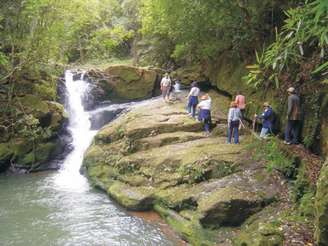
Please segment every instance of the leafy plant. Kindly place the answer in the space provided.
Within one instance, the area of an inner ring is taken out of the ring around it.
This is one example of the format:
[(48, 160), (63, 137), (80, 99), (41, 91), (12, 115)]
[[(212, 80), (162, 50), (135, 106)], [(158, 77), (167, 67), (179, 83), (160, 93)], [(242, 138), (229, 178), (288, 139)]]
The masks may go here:
[(326, 72), (328, 68), (327, 56), (328, 42), (328, 32), (327, 28), (328, 24), (328, 12), (327, 1), (323, 0), (318, 0), (310, 3), (306, 2), (304, 6), (289, 9), (285, 13), (287, 17), (285, 24), (280, 32), (276, 29), (276, 40), (265, 50), (261, 56), (261, 59), (257, 59), (257, 64), (248, 67), (249, 73), (245, 78), (248, 84), (254, 87), (258, 87), (263, 86), (264, 82), (268, 81), (277, 88), (280, 86), (279, 79), (283, 72), (288, 72), (291, 67), (295, 70), (295, 66), (300, 68), (302, 63), (317, 50), (319, 51), (321, 60), (317, 66), (313, 71), (312, 74), (321, 74)]

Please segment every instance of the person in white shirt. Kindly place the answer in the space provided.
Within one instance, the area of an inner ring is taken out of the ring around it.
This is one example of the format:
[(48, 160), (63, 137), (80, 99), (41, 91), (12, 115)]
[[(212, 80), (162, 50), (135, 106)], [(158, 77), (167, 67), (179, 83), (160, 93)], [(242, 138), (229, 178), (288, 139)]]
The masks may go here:
[(165, 75), (162, 79), (161, 81), (160, 88), (162, 92), (162, 94), (164, 101), (168, 102), (169, 101), (169, 97), (171, 86), (171, 80), (168, 73), (165, 73)]
[(187, 97), (188, 97), (188, 101), (187, 110), (190, 116), (194, 117), (195, 119), (196, 111), (196, 107), (198, 103), (198, 98), (200, 91), (200, 90), (197, 85), (197, 82), (193, 82), (191, 85), (192, 87)]
[(232, 136), (233, 133), (234, 139), (234, 143), (237, 144), (239, 143), (239, 125), (242, 118), (242, 114), (235, 101), (234, 101), (230, 103), (230, 107), (228, 115), (228, 142), (230, 145)]
[(197, 106), (198, 110), (199, 108), (198, 120), (204, 122), (204, 127), (205, 133), (208, 135), (210, 133), (211, 119), (211, 99), (209, 95), (207, 94), (206, 94), (201, 97), (201, 101), (202, 100)]
[(180, 93), (181, 92), (180, 87), (181, 87), (181, 83), (180, 80), (176, 80), (174, 86), (174, 92), (176, 93)]

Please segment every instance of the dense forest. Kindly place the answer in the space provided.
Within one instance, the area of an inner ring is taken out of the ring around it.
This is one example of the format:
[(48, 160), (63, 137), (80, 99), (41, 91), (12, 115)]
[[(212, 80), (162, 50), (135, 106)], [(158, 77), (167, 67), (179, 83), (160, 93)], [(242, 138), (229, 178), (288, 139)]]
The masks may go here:
[[(248, 98), (247, 118), (251, 118), (264, 101), (270, 101), (279, 118), (280, 125), (278, 131), (282, 134), (285, 121), (286, 105), (285, 90), (292, 85), (302, 97), (304, 118), (302, 142), (307, 149), (324, 159), (328, 153), (327, 107), (328, 103), (328, 0), (237, 0), (233, 1), (219, 0), (27, 0), (1, 0), (0, 11), (0, 172), (17, 163), (32, 170), (40, 163), (47, 160), (58, 148), (58, 137), (67, 118), (60, 102), (59, 79), (67, 67), (95, 67), (115, 63), (126, 63), (130, 65), (159, 68), (167, 71), (187, 85), (194, 80), (207, 83), (217, 90), (231, 97), (240, 89)], [(303, 219), (316, 220), (317, 226), (322, 226), (323, 230), (315, 232), (318, 245), (328, 245), (327, 199), (327, 183), (316, 185), (320, 170), (313, 181), (300, 166), (300, 172), (290, 175), (295, 185), (293, 200)], [(276, 156), (277, 146), (273, 141), (265, 151), (273, 167), (289, 172), (291, 167)], [(315, 217), (315, 211), (324, 214), (323, 219)], [(327, 178), (328, 172), (327, 167), (321, 175)], [(314, 208), (315, 195), (317, 200)]]

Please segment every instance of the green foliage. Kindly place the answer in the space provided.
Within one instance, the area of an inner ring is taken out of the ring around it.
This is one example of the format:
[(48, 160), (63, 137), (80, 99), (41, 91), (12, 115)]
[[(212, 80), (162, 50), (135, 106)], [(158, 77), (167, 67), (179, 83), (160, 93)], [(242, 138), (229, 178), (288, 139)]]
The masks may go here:
[(320, 128), (321, 114), (321, 97), (316, 93), (312, 94), (311, 94), (305, 98), (305, 102), (306, 101), (308, 106), (307, 106), (306, 110), (307, 114), (306, 124), (306, 128), (303, 132), (304, 137), (303, 141), (306, 148), (315, 148), (319, 138), (318, 133), (318, 129)]
[(298, 169), (298, 173), (296, 179), (293, 183), (292, 192), (292, 196), (293, 200), (297, 206), (298, 208), (298, 212), (300, 216), (309, 217), (314, 217), (314, 203), (315, 191), (315, 187), (311, 186), (305, 173), (304, 166), (302, 166)]
[(164, 38), (174, 45), (170, 53), (171, 57), (178, 61), (181, 60), (192, 60), (211, 59), (216, 57), (219, 53), (227, 50), (231, 50), (238, 56), (245, 58), (248, 49), (253, 50), (264, 35), (271, 36), (271, 25), (259, 25), (263, 20), (272, 15), (273, 11), (282, 7), (280, 1), (223, 1), (211, 0), (207, 1), (187, 0), (174, 0), (170, 1), (162, 0), (143, 0), (143, 5), (141, 10), (142, 22), (142, 33), (148, 38)]
[(205, 158), (200, 160), (195, 163), (189, 163), (181, 166), (178, 171), (190, 184), (197, 183), (205, 180), (208, 179), (207, 175), (209, 171), (210, 163), (211, 165), (210, 161)]
[(253, 157), (257, 160), (265, 160), (267, 169), (270, 173), (273, 170), (277, 170), (283, 173), (287, 177), (291, 178), (295, 175), (296, 161), (295, 159), (291, 157), (286, 155), (281, 149), (279, 140), (275, 138), (269, 138), (263, 144), (263, 141), (256, 140), (247, 147), (255, 152)]
[(325, 73), (328, 69), (327, 57), (328, 41), (328, 9), (326, 0), (318, 0), (310, 3), (306, 3), (301, 7), (292, 8), (285, 12), (287, 18), (281, 31), (276, 30), (276, 40), (263, 53), (261, 59), (257, 59), (257, 64), (252, 66), (257, 66), (255, 72), (253, 67), (249, 67), (250, 71), (248, 76), (245, 77), (247, 83), (256, 88), (263, 85), (267, 81), (277, 87), (280, 85), (279, 81), (284, 73), (288, 73), (292, 69), (296, 71), (302, 70), (302, 65), (318, 51), (320, 57), (317, 66), (311, 74), (320, 74)]

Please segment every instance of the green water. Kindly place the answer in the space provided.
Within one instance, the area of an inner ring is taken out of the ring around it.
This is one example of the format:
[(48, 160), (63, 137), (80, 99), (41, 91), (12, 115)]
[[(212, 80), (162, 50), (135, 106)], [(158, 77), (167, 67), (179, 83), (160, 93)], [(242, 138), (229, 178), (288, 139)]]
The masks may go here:
[(109, 200), (106, 195), (91, 188), (85, 178), (80, 175), (66, 179), (64, 171), (53, 173), (16, 176), (0, 176), (0, 246), (39, 245), (151, 245), (176, 245), (162, 233), (158, 225), (150, 224), (139, 218), (128, 215), (125, 211)]

